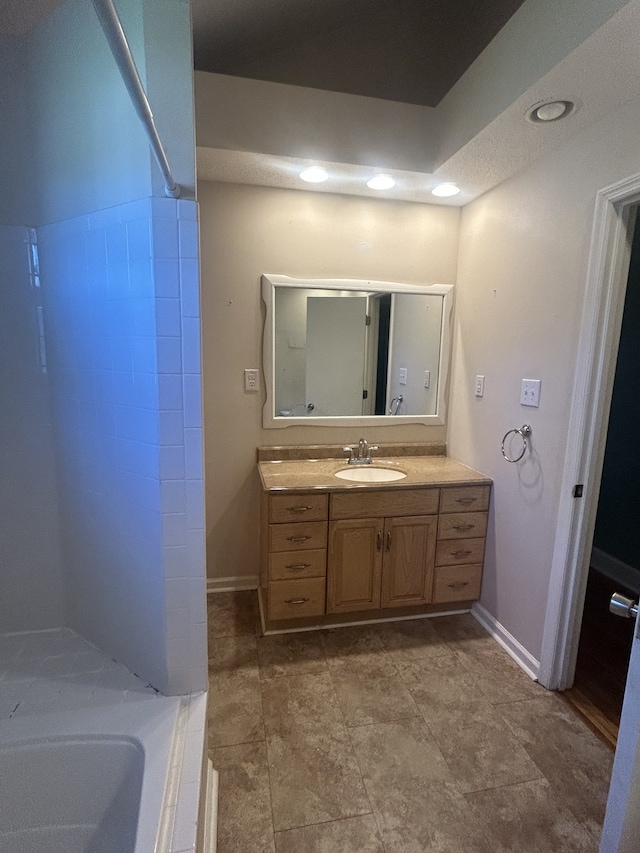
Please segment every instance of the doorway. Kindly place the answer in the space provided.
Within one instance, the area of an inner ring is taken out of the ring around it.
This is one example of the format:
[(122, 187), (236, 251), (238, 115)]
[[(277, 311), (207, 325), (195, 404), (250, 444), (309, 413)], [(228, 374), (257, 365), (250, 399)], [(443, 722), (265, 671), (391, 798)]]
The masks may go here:
[(634, 231), (609, 417), (602, 473), (573, 687), (565, 695), (612, 746), (616, 745), (634, 631), (634, 620), (617, 617), (609, 611), (609, 601), (613, 593), (617, 592), (637, 601), (640, 591), (640, 459), (636, 446), (640, 413), (640, 333), (640, 224), (637, 218)]

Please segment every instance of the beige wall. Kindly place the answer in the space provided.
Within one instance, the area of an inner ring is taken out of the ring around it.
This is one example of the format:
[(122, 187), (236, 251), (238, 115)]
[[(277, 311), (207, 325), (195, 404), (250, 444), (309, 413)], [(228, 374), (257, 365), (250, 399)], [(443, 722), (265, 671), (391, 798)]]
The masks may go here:
[[(559, 150), (463, 209), (456, 302), (456, 329), (447, 440), (450, 454), (492, 476), (495, 484), (481, 603), (538, 659), (540, 654), (559, 501), (573, 499), (560, 493), (577, 350), (596, 193), (599, 189), (640, 171), (640, 101), (635, 101), (586, 131)], [(506, 430), (531, 423), (533, 453), (526, 465), (509, 464), (502, 459), (499, 446)], [(539, 409), (526, 408), (519, 405), (520, 379), (535, 378), (543, 380)], [(484, 399), (474, 398), (473, 377), (478, 373), (486, 375)]]
[[(198, 187), (201, 210), (201, 270), (204, 376), (204, 406), (207, 501), (208, 575), (215, 578), (258, 574), (258, 481), (254, 455), (258, 445), (350, 443), (361, 437), (361, 428), (303, 427), (263, 431), (261, 421), (264, 393), (248, 394), (243, 391), (243, 368), (260, 367), (263, 318), (259, 277), (265, 272), (304, 277), (365, 278), (413, 283), (454, 283), (457, 272), (459, 209), (287, 190), (202, 182)], [(368, 428), (365, 435), (372, 442), (442, 440), (445, 428), (408, 425)]]

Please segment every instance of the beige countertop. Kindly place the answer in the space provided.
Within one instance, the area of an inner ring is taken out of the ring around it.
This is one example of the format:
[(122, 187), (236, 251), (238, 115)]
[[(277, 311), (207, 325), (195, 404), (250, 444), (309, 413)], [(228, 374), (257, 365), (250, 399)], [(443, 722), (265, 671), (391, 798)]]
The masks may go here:
[(349, 467), (344, 459), (314, 459), (259, 462), (258, 467), (263, 489), (268, 492), (285, 490), (308, 491), (314, 490), (337, 491), (360, 489), (400, 489), (419, 486), (444, 486), (492, 484), (491, 478), (448, 457), (439, 456), (387, 457), (374, 457), (372, 466), (400, 470), (407, 475), (404, 479), (390, 482), (370, 482), (366, 483), (346, 481), (336, 477), (335, 472)]

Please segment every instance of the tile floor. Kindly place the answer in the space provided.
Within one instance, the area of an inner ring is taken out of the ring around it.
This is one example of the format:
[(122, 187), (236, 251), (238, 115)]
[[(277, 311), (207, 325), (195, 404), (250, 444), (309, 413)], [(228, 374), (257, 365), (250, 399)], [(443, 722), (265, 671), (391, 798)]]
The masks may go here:
[(209, 595), (209, 753), (220, 775), (218, 853), (560, 853), (596, 853), (614, 755), (559, 697), (531, 681), (470, 615), (466, 615), (261, 637), (255, 592)]

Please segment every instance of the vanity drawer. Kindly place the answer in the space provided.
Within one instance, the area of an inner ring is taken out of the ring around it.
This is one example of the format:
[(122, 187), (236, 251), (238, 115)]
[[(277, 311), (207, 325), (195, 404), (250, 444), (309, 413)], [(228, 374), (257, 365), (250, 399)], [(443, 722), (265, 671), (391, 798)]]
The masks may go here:
[(450, 566), (435, 568), (433, 595), (433, 603), (442, 603), (452, 601), (466, 601), (478, 599), (480, 595), (482, 575), (482, 565), (470, 565), (466, 566)]
[(309, 521), (322, 521), (327, 519), (328, 511), (328, 494), (282, 494), (280, 495), (270, 495), (269, 500), (269, 522), (274, 523)]
[(268, 604), (269, 619), (274, 620), (289, 619), (323, 615), (325, 611), (325, 577), (304, 579), (269, 581)]
[(290, 551), (326, 548), (328, 526), (326, 521), (319, 521), (315, 522), (303, 522), (284, 524), (269, 524), (269, 551)]
[(269, 555), (269, 580), (280, 580), (313, 577), (323, 577), (326, 573), (326, 550), (309, 550), (292, 552), (279, 552)]
[(490, 485), (485, 486), (471, 486), (451, 488), (442, 488), (441, 492), (440, 507), (440, 513), (448, 513), (466, 511), (485, 511), (489, 509)]
[(466, 539), (462, 541), (450, 540), (445, 540), (437, 542), (436, 549), (436, 566), (467, 565), (465, 564), (483, 563), (485, 543), (485, 538), (478, 538), (476, 539)]
[(368, 489), (360, 491), (338, 492), (331, 494), (330, 513), (330, 519), (351, 519), (437, 514), (439, 499), (439, 489), (418, 489), (372, 490)]
[(470, 512), (468, 513), (455, 513), (440, 515), (438, 522), (438, 540), (463, 539), (481, 537), (486, 536), (488, 513)]

